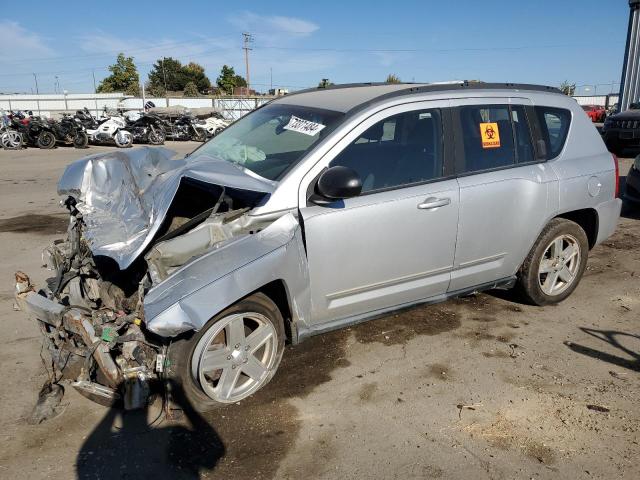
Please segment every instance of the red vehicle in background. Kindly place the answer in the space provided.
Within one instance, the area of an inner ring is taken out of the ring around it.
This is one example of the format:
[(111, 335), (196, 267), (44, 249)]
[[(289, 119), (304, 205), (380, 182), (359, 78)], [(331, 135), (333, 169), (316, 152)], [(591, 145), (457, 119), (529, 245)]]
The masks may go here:
[(604, 106), (596, 105), (582, 105), (583, 110), (584, 110), (591, 120), (592, 122), (597, 123), (604, 122), (606, 115), (606, 110)]

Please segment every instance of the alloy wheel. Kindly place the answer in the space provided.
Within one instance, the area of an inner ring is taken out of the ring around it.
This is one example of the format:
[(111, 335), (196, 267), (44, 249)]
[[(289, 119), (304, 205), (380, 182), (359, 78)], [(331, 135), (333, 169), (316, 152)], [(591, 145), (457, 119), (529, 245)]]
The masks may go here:
[(547, 246), (541, 259), (538, 270), (538, 280), (541, 290), (547, 295), (552, 296), (559, 295), (572, 285), (578, 274), (580, 266), (581, 258), (580, 246), (576, 238), (571, 235), (565, 234), (557, 237)]
[(257, 390), (266, 382), (277, 358), (277, 333), (271, 322), (263, 315), (256, 312), (247, 312), (227, 316), (216, 323), (200, 340), (196, 346), (191, 361), (191, 373), (207, 396), (221, 403), (233, 403), (245, 398)]

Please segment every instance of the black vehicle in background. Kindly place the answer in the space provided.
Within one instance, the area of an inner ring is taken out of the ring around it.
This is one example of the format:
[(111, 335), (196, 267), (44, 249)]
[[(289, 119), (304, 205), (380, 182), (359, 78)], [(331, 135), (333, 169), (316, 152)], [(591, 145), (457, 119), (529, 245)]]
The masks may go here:
[(625, 149), (634, 148), (640, 148), (640, 103), (631, 103), (629, 110), (608, 116), (605, 120), (602, 129), (602, 136), (609, 151), (616, 154), (622, 154)]

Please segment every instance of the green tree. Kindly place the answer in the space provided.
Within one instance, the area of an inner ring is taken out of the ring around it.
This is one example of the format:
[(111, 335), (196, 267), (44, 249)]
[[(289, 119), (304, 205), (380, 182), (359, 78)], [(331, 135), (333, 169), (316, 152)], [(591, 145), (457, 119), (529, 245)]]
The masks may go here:
[(184, 95), (186, 97), (197, 97), (199, 93), (197, 85), (192, 80), (185, 85), (184, 91), (183, 89)]
[(217, 79), (216, 82), (219, 88), (223, 91), (228, 94), (233, 94), (234, 87), (238, 86), (237, 83), (239, 76), (235, 74), (234, 68), (223, 64), (220, 74)]
[(211, 87), (211, 83), (209, 79), (205, 73), (204, 67), (194, 62), (191, 62), (182, 68), (183, 75), (186, 82), (184, 88), (186, 91), (186, 87), (190, 82), (195, 84), (198, 92), (202, 92), (207, 90)]
[(171, 91), (182, 91), (186, 83), (182, 65), (180, 61), (169, 57), (164, 57), (156, 61), (151, 70), (148, 77), (150, 90), (155, 90), (159, 88), (165, 89)]
[(401, 79), (396, 75), (394, 74), (389, 74), (387, 77), (385, 82), (391, 84), (397, 84), (401, 83)]
[(565, 95), (572, 96), (574, 95), (576, 87), (575, 83), (571, 84), (569, 84), (566, 80), (561, 83), (560, 88), (560, 89)]
[(235, 75), (234, 80), (236, 88), (237, 87), (246, 87), (247, 85), (247, 83), (243, 76), (237, 75)]
[(115, 64), (109, 66), (108, 69), (111, 73), (111, 75), (102, 80), (96, 90), (97, 93), (123, 92), (128, 95), (139, 95), (139, 76), (133, 57), (125, 57), (123, 53), (119, 53)]
[(324, 78), (319, 82), (318, 87), (319, 88), (326, 88), (333, 85), (335, 84), (329, 80), (330, 79)]

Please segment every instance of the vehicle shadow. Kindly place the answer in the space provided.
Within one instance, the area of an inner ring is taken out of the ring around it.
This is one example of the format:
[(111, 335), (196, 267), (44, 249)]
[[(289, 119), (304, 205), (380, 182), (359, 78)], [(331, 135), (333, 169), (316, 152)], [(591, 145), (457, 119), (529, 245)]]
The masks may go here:
[(213, 469), (225, 453), (225, 448), (219, 435), (211, 426), (193, 407), (177, 384), (171, 383), (171, 395), (174, 405), (183, 411), (186, 422), (156, 427), (149, 420), (149, 409), (126, 411), (116, 408), (111, 408), (86, 439), (79, 452), (76, 461), (77, 476), (81, 479), (89, 478), (112, 479), (137, 478), (172, 479), (198, 479), (204, 471)]
[(582, 345), (567, 341), (563, 343), (575, 352), (624, 368), (640, 372), (640, 353), (622, 345), (620, 337), (626, 337), (640, 341), (640, 336), (623, 332), (608, 330), (600, 330), (581, 327), (581, 330), (599, 340), (606, 342), (616, 348), (630, 357), (630, 359), (612, 354)]

